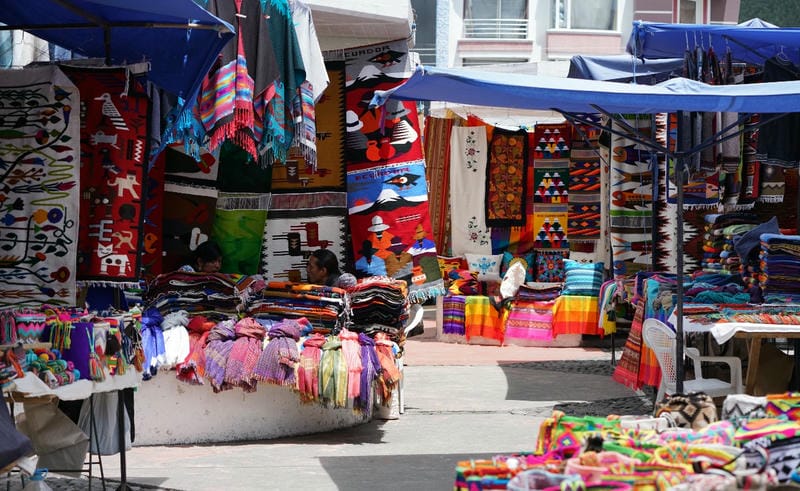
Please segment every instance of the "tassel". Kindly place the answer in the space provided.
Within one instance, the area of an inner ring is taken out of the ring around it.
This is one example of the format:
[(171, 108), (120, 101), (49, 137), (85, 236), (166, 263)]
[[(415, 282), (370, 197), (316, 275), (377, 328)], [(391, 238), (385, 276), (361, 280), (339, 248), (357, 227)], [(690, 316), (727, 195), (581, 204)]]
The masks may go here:
[(89, 363), (90, 371), (90, 376), (93, 381), (97, 382), (101, 382), (105, 380), (105, 374), (102, 368), (98, 358), (96, 356), (92, 356)]

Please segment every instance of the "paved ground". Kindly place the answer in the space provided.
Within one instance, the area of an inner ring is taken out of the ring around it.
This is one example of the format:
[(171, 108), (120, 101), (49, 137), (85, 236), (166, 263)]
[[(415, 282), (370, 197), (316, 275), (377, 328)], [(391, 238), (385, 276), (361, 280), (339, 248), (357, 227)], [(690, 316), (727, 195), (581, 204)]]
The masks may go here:
[[(458, 460), (533, 450), (540, 422), (556, 408), (571, 414), (644, 414), (652, 411), (651, 395), (631, 390), (611, 380), (612, 368), (609, 351), (601, 348), (530, 348), (473, 346), (437, 343), (431, 338), (432, 326), (426, 321), (426, 335), (408, 340), (406, 372), (406, 413), (396, 420), (376, 420), (357, 427), (321, 434), (276, 440), (218, 445), (154, 447), (135, 447), (127, 453), (127, 477), (132, 489), (218, 490), (223, 489), (286, 489), (301, 490), (452, 489), (455, 464)], [(50, 476), (47, 481), (54, 490), (87, 490), (87, 479)], [(119, 480), (119, 461), (117, 456), (103, 458), (106, 475)], [(11, 489), (21, 489), (18, 478), (11, 480)], [(111, 482), (106, 489), (116, 489), (119, 482)], [(0, 487), (7, 483), (0, 478)]]

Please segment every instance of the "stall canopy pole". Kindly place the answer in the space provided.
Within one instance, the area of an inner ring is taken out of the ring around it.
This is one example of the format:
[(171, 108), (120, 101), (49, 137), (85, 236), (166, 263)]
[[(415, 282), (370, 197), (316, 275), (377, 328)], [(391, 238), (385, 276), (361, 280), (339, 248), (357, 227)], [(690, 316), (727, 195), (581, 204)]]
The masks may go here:
[(684, 191), (683, 184), (686, 156), (681, 147), (682, 136), (687, 129), (683, 117), (683, 111), (677, 111), (678, 128), (677, 149), (675, 161), (674, 178), (677, 188), (676, 209), (677, 220), (676, 227), (676, 271), (677, 275), (676, 294), (676, 350), (675, 354), (676, 376), (676, 393), (683, 393), (684, 377), (684, 346), (683, 311), (683, 275), (684, 271), (683, 250), (684, 231), (683, 220)]

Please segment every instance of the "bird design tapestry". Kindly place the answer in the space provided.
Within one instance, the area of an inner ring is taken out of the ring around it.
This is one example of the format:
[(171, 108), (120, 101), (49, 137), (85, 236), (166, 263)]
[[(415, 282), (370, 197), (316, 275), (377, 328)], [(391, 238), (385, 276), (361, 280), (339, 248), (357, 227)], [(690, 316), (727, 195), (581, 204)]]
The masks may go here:
[(0, 301), (0, 307), (46, 304), (74, 306), (76, 293), (75, 271), (79, 224), (79, 95), (78, 90), (59, 68), (51, 66), (22, 70), (5, 70), (0, 73), (0, 180)]
[(81, 93), (81, 145), (80, 214), (81, 228), (78, 244), (77, 280), (89, 284), (109, 284), (136, 286), (140, 275), (140, 243), (142, 239), (145, 167), (148, 153), (148, 124), (149, 100), (138, 82), (127, 74), (125, 68), (99, 69), (64, 67), (64, 71), (75, 83)]

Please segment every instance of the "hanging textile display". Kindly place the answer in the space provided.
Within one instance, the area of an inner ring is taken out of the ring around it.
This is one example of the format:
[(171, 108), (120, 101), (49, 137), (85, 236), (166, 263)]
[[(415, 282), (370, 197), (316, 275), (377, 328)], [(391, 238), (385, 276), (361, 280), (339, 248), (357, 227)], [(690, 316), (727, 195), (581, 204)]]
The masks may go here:
[[(615, 277), (622, 277), (651, 267), (652, 259), (652, 207), (653, 191), (652, 187), (653, 175), (651, 158), (657, 158), (652, 151), (642, 148), (633, 141), (621, 136), (613, 135), (611, 139), (610, 217), (611, 225), (611, 246), (613, 253), (613, 272)], [(642, 128), (649, 130), (651, 123), (649, 116), (626, 115), (626, 122), (635, 129)]]
[(569, 192), (567, 177), (569, 174), (569, 162), (561, 160), (546, 161), (545, 159), (534, 163), (534, 180), (533, 199), (534, 203), (557, 204), (567, 203)]
[(411, 75), (414, 68), (408, 55), (407, 40), (394, 41), (344, 50), (346, 77), (346, 122), (345, 153), (347, 165), (347, 192), (349, 223), (356, 276), (388, 276), (390, 269), (394, 271), (393, 278), (408, 279), (409, 299), (413, 302), (420, 302), (444, 293), (444, 286), (438, 265), (436, 247), (432, 238), (425, 171), (416, 105), (409, 101), (391, 101), (382, 108), (368, 108), (375, 91), (396, 87)]
[(315, 105), (316, 140), (316, 161), (312, 162), (300, 152), (290, 151), (289, 158), (284, 162), (276, 162), (272, 167), (272, 192), (296, 192), (320, 190), (335, 191), (345, 191), (344, 147), (345, 129), (345, 83), (344, 62), (327, 62), (326, 66), (330, 84)]
[(424, 160), (412, 162), (399, 163), (359, 170), (348, 171), (348, 190), (347, 194), (350, 230), (355, 251), (355, 267), (357, 276), (387, 276), (391, 267), (396, 267), (393, 277), (397, 279), (408, 279), (409, 299), (418, 302), (444, 293), (444, 285), (438, 265), (436, 247), (431, 235), (428, 207), (428, 193), (425, 178)]
[(308, 258), (313, 251), (320, 248), (328, 249), (339, 258), (347, 258), (345, 252), (347, 248), (346, 233), (347, 194), (338, 192), (309, 193), (277, 194), (272, 195), (265, 227), (261, 255), (261, 266), (264, 276), (269, 280), (297, 282), (307, 282), (306, 267)]
[(81, 229), (78, 242), (77, 280), (88, 284), (137, 286), (141, 271), (139, 247), (143, 238), (143, 213), (146, 157), (149, 153), (148, 144), (148, 125), (149, 101), (141, 85), (123, 68), (106, 69), (63, 67), (64, 71), (76, 85), (81, 95), (81, 142), (80, 217)]
[[(714, 164), (713, 156), (709, 165), (708, 162), (709, 158), (704, 157), (703, 161), (708, 163), (699, 168), (690, 168), (688, 172), (688, 181), (683, 185), (684, 209), (700, 208), (705, 209), (714, 209), (720, 202), (720, 168)], [(677, 185), (674, 171), (675, 165), (674, 159), (666, 159), (666, 173), (668, 186), (667, 195), (667, 202), (675, 205), (677, 197)], [(666, 131), (666, 147), (675, 150), (678, 136), (677, 131), (678, 122), (677, 115), (671, 113), (668, 117), (668, 127)], [(662, 156), (658, 156), (659, 160), (664, 160)]]
[(144, 190), (143, 236), (141, 250), (141, 277), (147, 281), (164, 272), (162, 265), (164, 199), (165, 169), (166, 153), (162, 151), (147, 171), (147, 183)]
[(536, 124), (533, 136), (531, 150), (534, 160), (545, 159), (570, 159), (570, 147), (572, 130), (569, 123), (559, 123), (557, 124)]
[(0, 114), (7, 123), (0, 130), (4, 166), (0, 170), (3, 182), (0, 228), (0, 246), (4, 260), (0, 266), (0, 273), (4, 279), (0, 288), (0, 307), (35, 303), (47, 303), (55, 305), (74, 305), (76, 289), (74, 269), (76, 263), (79, 222), (79, 146), (80, 142), (79, 113), (80, 102), (77, 88), (56, 66), (22, 70), (2, 71), (3, 86), (0, 90), (0, 100), (5, 101)]
[(164, 187), (163, 242), (163, 270), (167, 272), (176, 270), (185, 264), (190, 264), (193, 252), (199, 244), (209, 239), (212, 233), (213, 223), (216, 206), (217, 190), (212, 189), (184, 186), (166, 183)]
[(429, 193), (431, 222), (434, 242), (439, 245), (440, 252), (447, 252), (449, 245), (450, 217), (449, 207), (450, 197), (450, 137), (452, 128), (456, 119), (446, 118), (426, 117), (425, 124), (424, 150), (426, 165), (426, 177), (428, 181), (429, 188), (439, 192)]
[[(259, 0), (209, 0), (205, 8), (214, 15), (234, 26), (237, 37), (225, 46), (218, 61), (211, 69), (203, 82), (197, 112), (208, 139), (207, 147), (211, 152), (227, 140), (232, 141), (249, 153), (254, 160), (258, 159), (257, 148), (260, 144), (266, 120), (266, 106), (275, 94), (274, 82), (279, 78), (280, 72), (265, 18), (266, 13)], [(202, 135), (192, 135), (196, 141), (203, 141)]]
[(163, 170), (166, 180), (172, 183), (200, 187), (215, 187), (218, 178), (220, 167), (218, 156), (220, 152), (210, 153), (204, 149), (200, 151), (199, 160), (186, 153), (183, 144), (173, 144), (166, 147), (162, 153), (164, 155)]
[(458, 256), (468, 253), (491, 254), (492, 247), (490, 231), (486, 225), (484, 207), (475, 204), (485, 202), (485, 183), (487, 156), (486, 126), (460, 127), (454, 126), (451, 131), (450, 144), (450, 199), (452, 254)]
[(216, 211), (213, 223), (212, 234), (221, 249), (223, 258), (221, 272), (244, 274), (255, 274), (259, 272), (261, 250), (265, 224), (270, 201), (270, 194), (232, 193), (219, 192), (216, 203)]
[(534, 249), (568, 249), (567, 230), (565, 225), (568, 220), (567, 205), (552, 205), (554, 206), (540, 207), (535, 206), (532, 218), (534, 235), (533, 240)]
[(345, 139), (345, 150), (348, 169), (354, 164), (385, 163), (415, 161), (422, 158), (422, 152), (416, 106), (412, 101), (391, 101), (381, 108), (368, 108), (375, 90), (387, 90), (397, 86), (411, 76), (414, 68), (408, 56), (408, 45), (406, 39), (343, 50), (346, 66), (346, 112), (347, 135)]
[[(512, 131), (496, 128), (493, 133), (488, 150), (488, 158), (485, 178), (486, 194), (486, 223), (487, 227), (502, 226), (523, 226), (526, 220), (525, 207), (527, 192), (527, 134), (524, 130)], [(561, 181), (561, 192), (566, 193), (566, 188)], [(560, 193), (556, 202), (560, 202), (562, 196)], [(555, 189), (554, 193), (559, 193), (559, 189)]]

